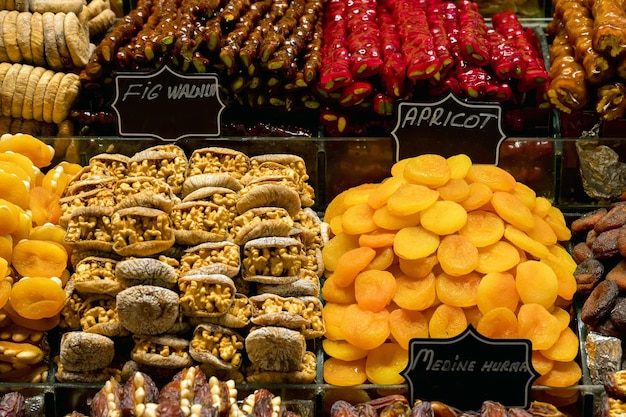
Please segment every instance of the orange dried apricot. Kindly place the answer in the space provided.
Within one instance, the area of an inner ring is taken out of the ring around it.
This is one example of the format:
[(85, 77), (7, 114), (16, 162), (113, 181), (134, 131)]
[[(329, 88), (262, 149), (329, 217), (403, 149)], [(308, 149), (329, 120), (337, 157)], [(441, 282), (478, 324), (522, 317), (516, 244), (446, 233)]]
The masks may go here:
[(393, 298), (397, 289), (396, 279), (391, 272), (383, 270), (368, 270), (359, 273), (354, 280), (354, 291), (357, 304), (363, 309), (375, 312), (379, 311), (385, 308)]
[(32, 171), (30, 174), (24, 169), (19, 165), (13, 162), (0, 159), (0, 171), (11, 175), (15, 177), (27, 186), (27, 188), (33, 183), (31, 179)]
[(531, 360), (533, 367), (540, 375), (544, 375), (548, 373), (553, 367), (554, 361), (545, 357), (542, 352), (537, 350), (533, 350), (531, 354)]
[(558, 239), (552, 228), (550, 226), (544, 219), (538, 216), (534, 215), (535, 219), (535, 226), (530, 230), (526, 233), (533, 239), (547, 246), (553, 245), (557, 243)]
[(405, 158), (399, 160), (393, 164), (390, 171), (392, 176), (395, 177), (399, 177), (404, 178), (404, 170), (410, 159), (411, 158)]
[(424, 185), (408, 183), (399, 186), (395, 192), (388, 197), (387, 204), (388, 210), (392, 215), (399, 216), (405, 216), (417, 213), (429, 207), (439, 199), (439, 192)]
[(60, 277), (67, 266), (68, 260), (68, 255), (64, 247), (56, 242), (30, 239), (20, 240), (13, 248), (12, 265), (17, 272), (22, 276), (35, 277)]
[(577, 264), (568, 250), (568, 249), (557, 243), (548, 247), (550, 253), (556, 257), (562, 264), (565, 269), (572, 273), (576, 270)]
[(409, 310), (401, 308), (398, 308), (391, 311), (389, 317), (390, 332), (394, 340), (404, 349), (408, 349), (410, 340), (414, 338), (428, 338), (428, 321), (423, 313), (419, 311)]
[(10, 173), (4, 171), (0, 171), (0, 196), (23, 209), (27, 209), (29, 206), (29, 184), (24, 182), (18, 177)]
[(478, 287), (481, 281), (481, 277), (478, 273), (472, 272), (458, 276), (452, 276), (444, 272), (436, 276), (436, 291), (438, 299), (442, 302), (449, 305), (459, 307), (469, 307), (477, 304), (477, 293)]
[(375, 312), (363, 309), (357, 304), (349, 304), (345, 310), (345, 318), (340, 327), (346, 341), (362, 349), (369, 350), (376, 348), (386, 341), (390, 334), (389, 321), (388, 322), (389, 312), (385, 309)]
[(28, 237), (29, 239), (33, 240), (52, 241), (63, 245), (69, 256), (73, 250), (72, 246), (65, 241), (66, 229), (58, 224), (51, 224), (49, 223), (44, 225), (33, 227)]
[(560, 324), (557, 318), (550, 313), (546, 308), (539, 304), (530, 303), (532, 304), (522, 304), (519, 309), (517, 314), (518, 318), (519, 337), (531, 340), (533, 350), (545, 350), (550, 348), (558, 339), (561, 332), (560, 328)]
[(31, 184), (35, 184), (37, 177), (37, 173), (39, 169), (33, 165), (32, 161), (26, 156), (19, 153), (11, 152), (0, 152), (0, 161), (10, 162), (17, 165), (28, 175), (29, 181)]
[(10, 280), (4, 278), (0, 278), (0, 308), (4, 308), (8, 301), (9, 300), (12, 289), (12, 284)]
[(358, 242), (358, 236), (344, 233), (340, 233), (329, 240), (322, 249), (322, 257), (326, 269), (330, 271), (334, 271), (339, 258), (346, 252), (352, 249), (359, 247)]
[(396, 231), (406, 227), (410, 227), (418, 225), (420, 222), (420, 212), (411, 215), (403, 216), (397, 216), (391, 213), (387, 205), (386, 205), (376, 210), (373, 216), (373, 220), (376, 226), (382, 229)]
[(32, 214), (30, 211), (25, 210), (21, 210), (19, 214), (18, 225), (16, 229), (10, 234), (14, 242), (29, 238), (31, 232), (33, 227)]
[(35, 320), (52, 317), (59, 314), (65, 304), (66, 298), (66, 293), (57, 282), (45, 277), (31, 277), (27, 278), (23, 278), (13, 284), (10, 295), (10, 300), (12, 308), (21, 316), (27, 319)]
[(351, 361), (361, 359), (367, 356), (368, 351), (354, 346), (347, 342), (342, 340), (338, 340), (322, 339), (322, 347), (324, 351), (328, 356), (339, 359), (343, 361)]
[(505, 224), (504, 238), (521, 250), (526, 252), (538, 259), (545, 258), (550, 253), (547, 247), (543, 244), (532, 238), (522, 230), (510, 224)]
[(434, 311), (429, 321), (429, 334), (431, 338), (450, 338), (460, 334), (466, 329), (468, 324), (463, 309), (459, 307), (452, 306), (445, 304), (440, 304)]
[(574, 333), (570, 327), (567, 327), (562, 330), (557, 341), (549, 348), (545, 350), (542, 350), (542, 354), (546, 357), (555, 361), (566, 362), (575, 360), (577, 356), (579, 348), (579, 341), (578, 336)]
[(521, 261), (520, 252), (511, 244), (505, 241), (498, 241), (491, 245), (478, 248), (479, 255), (478, 256), (479, 259), (476, 271), (486, 274), (492, 272), (504, 272), (516, 266)]
[(18, 133), (20, 134), (6, 135), (0, 139), (0, 152), (12, 151), (27, 156), (37, 168), (42, 168), (48, 166), (51, 162), (54, 155), (54, 149), (39, 139), (32, 136), (33, 135)]
[(525, 184), (521, 182), (517, 182), (513, 190), (512, 189), (512, 194), (516, 196), (529, 210), (532, 210), (535, 205), (536, 197), (536, 192), (532, 188)]
[(517, 317), (513, 311), (505, 307), (498, 307), (489, 311), (480, 318), (477, 325), (476, 330), (485, 337), (500, 339), (510, 339), (519, 337)]
[(345, 287), (351, 284), (359, 273), (373, 260), (376, 255), (376, 251), (374, 249), (367, 247), (356, 247), (345, 252), (339, 257), (333, 270), (333, 279), (336, 285), (340, 287)]
[(394, 239), (394, 251), (398, 257), (405, 259), (417, 259), (426, 257), (436, 252), (440, 242), (439, 235), (428, 230), (421, 226), (416, 226), (412, 227), (405, 227), (398, 231)]
[(45, 174), (41, 182), (40, 186), (55, 194), (59, 196), (63, 195), (68, 185), (71, 181), (73, 176), (65, 171), (62, 165), (58, 165), (52, 169), (48, 170)]
[(348, 305), (327, 301), (324, 305), (322, 311), (322, 315), (325, 325), (325, 332), (324, 337), (331, 340), (345, 340), (341, 327), (341, 326), (344, 321), (346, 309)]
[(555, 306), (551, 309), (551, 314), (556, 317), (559, 322), (561, 325), (560, 329), (562, 330), (568, 327), (569, 327), (572, 318), (569, 312), (562, 308)]
[(411, 260), (407, 259), (399, 258), (399, 267), (402, 273), (412, 278), (422, 278), (429, 274), (438, 263), (439, 262), (436, 253), (428, 256), (421, 258)]
[(396, 278), (397, 288), (393, 300), (399, 307), (410, 310), (421, 311), (426, 309), (434, 304), (437, 300), (435, 278), (435, 274), (431, 273), (422, 278), (413, 278), (406, 276), (401, 276)]
[(452, 201), (438, 200), (430, 206), (422, 211), (420, 222), (423, 228), (440, 235), (447, 235), (456, 232), (466, 224), (467, 218), (467, 211), (458, 203)]
[(459, 179), (464, 178), (467, 174), (472, 164), (472, 160), (468, 155), (464, 154), (457, 154), (451, 156), (447, 158), (447, 162), (450, 168), (450, 179)]
[(5, 199), (0, 198), (0, 234), (10, 234), (14, 232), (18, 228), (20, 220), (20, 215), (23, 211), (20, 207), (13, 203)]
[(59, 203), (60, 196), (41, 186), (36, 186), (30, 189), (30, 209), (32, 213), (32, 221), (35, 225), (40, 226), (47, 223), (58, 224), (61, 214), (61, 209)]
[(469, 239), (462, 235), (458, 234), (444, 236), (441, 240), (436, 253), (440, 265), (444, 272), (452, 276), (460, 276), (468, 274), (474, 270), (478, 263), (478, 249)]
[(350, 304), (356, 302), (354, 291), (354, 283), (345, 287), (341, 287), (336, 284), (332, 274), (325, 278), (321, 291), (322, 298), (326, 301), (329, 302), (344, 304)]
[(504, 221), (496, 214), (492, 212), (481, 210), (476, 210), (467, 213), (467, 219), (465, 225), (457, 232), (468, 239), (476, 247), (484, 247), (495, 243), (501, 239), (504, 233)]
[(364, 268), (367, 270), (385, 270), (391, 266), (396, 260), (395, 253), (392, 246), (376, 249), (376, 255), (369, 264)]
[(533, 229), (535, 223), (535, 217), (528, 207), (516, 196), (510, 192), (496, 191), (493, 194), (490, 202), (495, 211), (503, 220), (526, 232)]
[(376, 183), (365, 183), (358, 186), (353, 187), (348, 189), (344, 197), (344, 204), (348, 207), (360, 204), (367, 203), (369, 197), (380, 185)]
[(13, 308), (11, 302), (10, 298), (4, 307), (3, 310), (10, 318), (13, 323), (19, 326), (29, 329), (40, 331), (48, 331), (57, 327), (60, 322), (60, 314), (45, 318), (33, 319), (26, 318), (16, 312)]
[(420, 184), (432, 187), (437, 187), (443, 185), (449, 180), (451, 173), (451, 169), (447, 161), (443, 156), (435, 154), (424, 154), (409, 158), (403, 171), (404, 176), (410, 183)]
[(519, 296), (517, 292), (515, 278), (510, 272), (493, 272), (484, 275), (479, 283), (476, 294), (476, 299), (477, 305), (480, 311), (485, 314), (494, 309), (502, 307), (506, 308), (514, 312), (516, 311), (519, 303)]
[(406, 180), (402, 177), (392, 177), (387, 178), (381, 182), (379, 187), (378, 187), (370, 194), (367, 202), (372, 208), (376, 209), (381, 207), (386, 204), (390, 196), (402, 185), (406, 184)]
[(457, 202), (461, 202), (466, 200), (470, 195), (471, 191), (468, 183), (464, 179), (460, 178), (451, 178), (447, 183), (441, 186), (436, 189), (442, 199)]
[[(12, 263), (12, 258), (13, 244), (14, 240), (11, 235), (5, 234), (0, 236), (0, 259), (8, 263)], [(3, 276), (5, 275), (0, 275), (0, 280)]]
[(531, 303), (538, 304), (549, 310), (556, 300), (558, 293), (558, 281), (555, 273), (547, 264), (534, 260), (528, 260), (517, 265), (515, 278), (517, 291), (522, 302), (526, 304)]
[(478, 209), (488, 203), (491, 199), (493, 192), (486, 184), (475, 182), (477, 183), (469, 183), (468, 186), (470, 192), (468, 196), (465, 200), (458, 202), (469, 212)]
[(545, 217), (549, 212), (553, 206), (551, 201), (545, 197), (541, 196), (536, 196), (535, 203), (532, 209), (533, 214), (535, 214), (540, 217)]
[(517, 182), (513, 175), (497, 165), (483, 164), (474, 164), (469, 167), (466, 178), (469, 182), (476, 182), (485, 184), (493, 191), (500, 191), (511, 192), (516, 186)]
[(548, 223), (555, 233), (559, 241), (569, 241), (571, 237), (571, 229), (567, 226), (565, 218), (562, 212), (558, 208), (554, 206), (549, 206), (547, 214), (542, 218)]
[(345, 212), (346, 206), (344, 202), (345, 197), (349, 190), (344, 190), (335, 196), (327, 205), (326, 209), (324, 213), (323, 220), (328, 223), (334, 218), (340, 216)]
[(569, 387), (575, 385), (582, 377), (582, 370), (576, 361), (562, 362), (554, 361), (552, 369), (548, 372), (538, 378), (534, 383), (538, 385), (543, 385), (551, 387)]
[(375, 210), (365, 202), (348, 207), (342, 215), (342, 219), (341, 223), (343, 232), (346, 233), (355, 235), (370, 232), (377, 229), (377, 226), (374, 221), (373, 217)]
[(335, 216), (328, 222), (330, 229), (331, 235), (334, 236), (338, 235), (342, 233), (343, 233), (342, 218), (342, 216)]
[(345, 361), (332, 357), (325, 360), (323, 370), (323, 378), (326, 383), (338, 386), (350, 386), (362, 384), (367, 381), (367, 376), (365, 370), (365, 364), (366, 358), (362, 358), (354, 361)]
[(375, 384), (388, 385), (401, 384), (405, 381), (401, 374), (408, 364), (408, 352), (397, 343), (387, 342), (370, 351), (367, 356), (366, 361), (366, 372), (369, 382)]
[(478, 323), (478, 322), (483, 315), (479, 309), (476, 305), (469, 307), (463, 308), (464, 311), (468, 322), (468, 324), (470, 324), (475, 328), (477, 327)]
[(395, 236), (395, 231), (384, 230), (382, 229), (377, 229), (377, 230), (367, 233), (359, 235), (359, 240), (358, 242), (360, 246), (370, 247), (375, 249), (388, 247), (392, 246)]

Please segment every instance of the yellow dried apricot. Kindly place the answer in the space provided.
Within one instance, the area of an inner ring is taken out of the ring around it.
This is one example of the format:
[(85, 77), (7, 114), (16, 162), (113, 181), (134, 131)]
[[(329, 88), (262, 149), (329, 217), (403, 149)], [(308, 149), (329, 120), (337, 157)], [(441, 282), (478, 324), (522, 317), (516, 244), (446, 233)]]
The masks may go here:
[(329, 302), (344, 304), (350, 304), (356, 302), (354, 291), (354, 283), (345, 287), (341, 287), (336, 284), (332, 274), (325, 278), (321, 291), (322, 298), (326, 301)]
[(60, 314), (54, 315), (55, 316), (36, 319), (32, 319), (26, 318), (19, 314), (12, 308), (11, 297), (4, 307), (3, 310), (10, 318), (13, 323), (19, 326), (29, 329), (40, 331), (48, 331), (57, 327), (60, 322)]
[(12, 174), (4, 171), (0, 171), (0, 197), (7, 200), (23, 209), (27, 209), (29, 206), (29, 187), (31, 186)]
[(465, 201), (470, 195), (471, 191), (469, 185), (465, 180), (461, 178), (456, 179), (452, 177), (447, 183), (437, 188), (436, 191), (440, 194), (441, 199), (450, 201), (459, 202)]
[(387, 385), (401, 384), (405, 381), (401, 374), (408, 364), (408, 351), (396, 343), (387, 342), (370, 351), (367, 356), (366, 361), (366, 372), (369, 382), (374, 384)]
[(420, 212), (411, 215), (403, 216), (397, 216), (391, 213), (387, 205), (386, 205), (376, 210), (373, 216), (373, 220), (376, 226), (382, 229), (396, 231), (406, 227), (412, 227), (420, 224)]
[(538, 304), (549, 310), (556, 300), (558, 293), (558, 281), (555, 273), (547, 264), (534, 260), (528, 260), (517, 265), (515, 278), (517, 291), (522, 302), (526, 304), (531, 303)]
[(18, 133), (20, 134), (6, 135), (0, 138), (0, 152), (12, 151), (24, 155), (28, 157), (36, 167), (41, 168), (48, 166), (51, 162), (54, 155), (54, 148), (46, 144), (42, 141), (32, 136), (33, 135)]
[(533, 214), (535, 214), (540, 217), (545, 217), (549, 212), (553, 206), (551, 201), (545, 197), (541, 196), (537, 196), (535, 200), (535, 204), (532, 209)]
[(393, 338), (403, 349), (408, 349), (410, 340), (414, 338), (428, 338), (428, 321), (423, 313), (419, 311), (409, 310), (401, 308), (398, 308), (391, 311), (389, 317), (390, 331)]
[(342, 218), (342, 216), (335, 216), (328, 222), (330, 229), (331, 235), (334, 236), (338, 235), (342, 233), (343, 233)]
[(10, 234), (14, 242), (29, 238), (31, 232), (33, 227), (32, 215), (31, 211), (27, 210), (21, 210), (19, 214), (18, 225), (16, 229)]
[(552, 228), (550, 226), (544, 219), (538, 216), (534, 215), (535, 219), (535, 226), (530, 230), (526, 233), (533, 239), (547, 246), (553, 245), (557, 243), (558, 239)]
[(384, 230), (382, 229), (378, 229), (369, 233), (361, 234), (359, 237), (358, 245), (369, 247), (376, 249), (380, 248), (391, 247), (393, 243), (395, 236), (395, 231)]
[(549, 312), (546, 308), (539, 304), (530, 303), (532, 304), (522, 304), (519, 309), (517, 315), (518, 319), (519, 337), (531, 340), (533, 350), (545, 350), (550, 348), (558, 339), (561, 333), (559, 320)]
[(330, 223), (333, 218), (341, 216), (345, 211), (347, 207), (344, 203), (345, 197), (349, 190), (344, 190), (337, 195), (327, 204), (323, 219), (325, 222)]
[(499, 241), (502, 237), (504, 233), (504, 221), (496, 214), (492, 212), (481, 210), (476, 210), (467, 213), (467, 219), (465, 225), (460, 229), (458, 233), (466, 238), (476, 247), (486, 247)]
[(352, 361), (364, 358), (367, 356), (368, 351), (354, 346), (347, 342), (342, 340), (338, 340), (322, 339), (322, 347), (324, 351), (328, 356), (339, 359), (343, 361)]
[(577, 384), (582, 377), (582, 370), (576, 361), (562, 362), (554, 361), (552, 369), (547, 373), (539, 377), (534, 384), (552, 387), (569, 387)]
[(468, 274), (474, 270), (478, 263), (478, 249), (469, 239), (462, 235), (458, 234), (444, 236), (441, 240), (436, 253), (440, 265), (444, 272), (452, 276), (460, 276)]
[(376, 249), (376, 255), (369, 264), (364, 268), (367, 270), (385, 270), (391, 266), (396, 260), (396, 256), (392, 246)]
[(346, 310), (348, 306), (347, 304), (342, 304), (326, 301), (322, 310), (322, 316), (324, 320), (325, 328), (324, 338), (332, 340), (345, 340), (341, 326), (344, 321)]
[(569, 312), (564, 309), (560, 307), (554, 306), (551, 310), (551, 314), (556, 317), (559, 322), (561, 325), (560, 329), (562, 330), (568, 327), (569, 327), (572, 318)]
[(543, 218), (550, 226), (553, 230), (557, 237), (559, 241), (569, 241), (571, 237), (571, 229), (567, 226), (565, 218), (562, 212), (558, 208), (554, 206), (549, 206), (547, 214)]
[(400, 177), (404, 179), (404, 170), (410, 159), (411, 158), (405, 158), (399, 160), (393, 164), (390, 171), (392, 176), (395, 177)]
[(517, 292), (515, 278), (510, 272), (493, 272), (484, 275), (479, 283), (476, 294), (476, 299), (477, 305), (480, 311), (485, 314), (494, 309), (502, 307), (506, 308), (514, 312), (516, 311), (519, 303), (519, 296)]
[(51, 192), (52, 192), (59, 196), (63, 195), (68, 185), (72, 181), (73, 175), (68, 173), (64, 171), (63, 165), (58, 165), (52, 169), (48, 170), (41, 181), (40, 186)]
[(65, 249), (62, 245), (52, 241), (47, 241), (28, 239), (20, 241), (14, 246), (12, 260), (12, 265), (21, 276), (34, 277), (60, 277), (67, 266), (68, 260), (68, 255)]
[(367, 376), (365, 370), (365, 364), (366, 358), (362, 358), (354, 361), (345, 361), (332, 357), (325, 360), (323, 370), (323, 378), (326, 383), (338, 386), (352, 386), (362, 384), (367, 381)]
[(373, 217), (375, 210), (366, 203), (361, 203), (348, 207), (342, 215), (342, 229), (344, 233), (352, 234), (354, 235), (371, 232), (377, 229), (377, 226), (374, 221)]
[(52, 241), (60, 244), (64, 246), (68, 254), (72, 253), (73, 249), (71, 245), (66, 243), (65, 240), (66, 229), (58, 224), (52, 224), (48, 223), (43, 225), (34, 227), (31, 231), (28, 237), (29, 239), (33, 240)]
[(27, 319), (35, 320), (52, 317), (59, 314), (65, 304), (66, 298), (66, 293), (57, 282), (45, 277), (31, 277), (27, 278), (23, 278), (13, 284), (10, 295), (10, 300), (12, 308), (21, 316)]
[(390, 195), (387, 201), (387, 206), (390, 213), (396, 216), (408, 216), (419, 212), (429, 207), (439, 199), (439, 192), (424, 185), (408, 183), (398, 187), (394, 193)]
[(553, 368), (554, 362), (553, 360), (549, 359), (542, 354), (542, 351), (537, 350), (533, 350), (531, 354), (531, 362), (533, 366), (539, 375), (544, 375), (548, 373)]
[(551, 254), (555, 256), (557, 260), (561, 262), (562, 266), (569, 272), (573, 273), (577, 269), (577, 264), (568, 250), (568, 249), (557, 243), (548, 247)]
[(476, 305), (469, 307), (463, 308), (464, 311), (468, 322), (468, 324), (470, 324), (475, 328), (477, 327), (478, 323), (478, 322), (483, 315), (479, 309)]
[(18, 228), (20, 220), (20, 215), (23, 211), (20, 207), (13, 203), (5, 199), (0, 198), (0, 234), (10, 234), (14, 232)]
[(479, 333), (486, 337), (498, 339), (511, 339), (519, 337), (517, 317), (513, 311), (505, 307), (498, 307), (489, 311), (482, 316), (478, 322), (476, 329)]
[(517, 182), (513, 175), (497, 165), (483, 164), (474, 164), (469, 167), (466, 177), (467, 182), (476, 182), (485, 184), (493, 191), (502, 191), (509, 192), (513, 191), (517, 183)]
[[(12, 258), (13, 244), (14, 240), (11, 235), (7, 234), (3, 234), (5, 235), (0, 235), (0, 259), (8, 263), (12, 263)], [(0, 275), (0, 279), (5, 275)]]
[(421, 212), (421, 216), (420, 223), (423, 228), (439, 235), (447, 235), (458, 231), (466, 224), (467, 218), (467, 211), (458, 203), (451, 201), (439, 200)]
[(402, 185), (406, 184), (406, 180), (402, 177), (396, 177), (392, 176), (387, 178), (381, 182), (380, 186), (375, 189), (370, 195), (367, 202), (372, 208), (377, 209), (381, 207), (386, 204), (390, 196)]
[(574, 333), (570, 327), (567, 327), (562, 330), (557, 340), (550, 348), (541, 351), (544, 356), (555, 361), (566, 362), (575, 360), (578, 354), (579, 346), (579, 341), (578, 336)]
[(478, 256), (479, 259), (476, 271), (486, 274), (492, 272), (502, 272), (507, 271), (516, 266), (521, 260), (519, 251), (511, 244), (505, 241), (500, 241), (488, 246), (478, 248), (479, 255)]
[(339, 258), (346, 252), (352, 249), (359, 247), (358, 242), (358, 236), (345, 233), (340, 233), (327, 242), (322, 249), (322, 256), (325, 268), (330, 271), (334, 271)]
[(358, 273), (354, 281), (354, 287), (355, 297), (358, 305), (363, 309), (375, 312), (382, 310), (389, 304), (395, 294), (397, 285), (396, 280), (392, 273), (384, 270), (369, 270)]
[(356, 247), (358, 248), (351, 249), (342, 254), (338, 259), (333, 271), (333, 279), (336, 285), (340, 287), (345, 287), (351, 284), (359, 273), (373, 260), (376, 255), (376, 251), (374, 249), (367, 247)]
[(451, 173), (450, 166), (447, 161), (443, 156), (435, 154), (423, 154), (410, 158), (407, 162), (403, 171), (404, 176), (410, 183), (420, 184), (432, 187), (437, 187), (443, 185), (449, 180)]
[(532, 238), (522, 230), (510, 224), (505, 224), (504, 238), (521, 250), (526, 252), (536, 258), (541, 259), (547, 257), (550, 253), (547, 247), (543, 244)]
[(459, 307), (452, 306), (445, 304), (441, 304), (436, 307), (429, 321), (429, 334), (431, 338), (450, 338), (460, 334), (466, 329), (468, 324), (463, 309)]
[(469, 307), (477, 304), (477, 293), (478, 287), (481, 281), (481, 277), (478, 273), (472, 272), (458, 276), (452, 276), (444, 272), (436, 276), (436, 291), (438, 299), (443, 303), (453, 306), (460, 307)]
[(346, 341), (362, 349), (371, 350), (379, 346), (386, 341), (390, 334), (389, 321), (388, 322), (389, 312), (385, 309), (375, 312), (363, 309), (357, 304), (349, 304), (345, 310), (345, 316), (346, 320), (343, 320), (340, 327)]
[(468, 186), (470, 193), (466, 199), (459, 202), (468, 212), (479, 209), (487, 204), (491, 199), (493, 192), (486, 184), (476, 182), (474, 183), (469, 183)]
[(412, 278), (422, 278), (428, 275), (439, 262), (436, 253), (428, 256), (421, 258), (411, 260), (407, 259), (399, 258), (399, 267), (402, 273)]
[(365, 183), (348, 189), (344, 197), (344, 204), (348, 207), (365, 203), (367, 203), (369, 197), (380, 185), (376, 183)]
[(464, 178), (467, 174), (472, 164), (472, 160), (468, 155), (464, 154), (457, 154), (451, 156), (447, 158), (447, 162), (450, 168), (450, 179), (459, 179)]
[(530, 210), (520, 199), (510, 192), (495, 191), (493, 194), (490, 202), (497, 214), (505, 221), (526, 232), (532, 230), (535, 224), (535, 217)]
[(33, 165), (32, 161), (26, 156), (19, 153), (11, 152), (0, 152), (0, 161), (10, 162), (17, 165), (28, 175), (29, 181), (32, 185), (36, 183), (37, 175), (39, 169)]
[(397, 256), (404, 259), (417, 259), (426, 257), (436, 252), (440, 242), (440, 238), (438, 234), (428, 230), (421, 226), (415, 226), (413, 227), (405, 227), (398, 231), (395, 236), (393, 248)]
[(12, 289), (12, 285), (11, 281), (5, 278), (0, 278), (0, 308), (4, 308), (8, 301), (9, 300)]
[(536, 192), (532, 188), (525, 184), (521, 182), (517, 182), (514, 189), (512, 190), (512, 194), (514, 195), (530, 210), (534, 209), (536, 198)]
[(60, 196), (41, 186), (36, 186), (30, 189), (30, 208), (32, 215), (32, 221), (35, 225), (40, 226), (47, 223), (58, 224), (61, 214), (61, 210), (59, 202)]
[(425, 310), (436, 302), (437, 298), (436, 291), (435, 275), (431, 273), (422, 278), (413, 278), (406, 276), (401, 276), (396, 278), (397, 288), (393, 300), (399, 307), (410, 310), (421, 311)]

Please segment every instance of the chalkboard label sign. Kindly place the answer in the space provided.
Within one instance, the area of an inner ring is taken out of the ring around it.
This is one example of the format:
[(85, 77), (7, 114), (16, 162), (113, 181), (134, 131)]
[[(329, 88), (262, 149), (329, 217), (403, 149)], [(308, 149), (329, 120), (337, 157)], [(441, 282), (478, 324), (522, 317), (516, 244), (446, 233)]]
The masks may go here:
[(401, 373), (408, 383), (412, 404), (415, 400), (440, 401), (463, 410), (478, 410), (484, 401), (490, 400), (499, 402), (505, 406), (526, 408), (530, 405), (532, 383), (539, 375), (532, 366), (532, 343), (526, 339), (490, 339), (481, 335), (471, 325), (461, 334), (450, 339), (416, 338), (411, 340), (409, 346), (409, 363)]
[(118, 135), (122, 137), (133, 136), (154, 137), (166, 140), (176, 140), (183, 137), (194, 136), (212, 137), (221, 135), (221, 114), (225, 107), (219, 95), (219, 80), (217, 75), (208, 73), (196, 74), (182, 74), (165, 65), (156, 71), (148, 73), (122, 72), (115, 75), (115, 96), (111, 106), (117, 115)]
[(502, 107), (497, 103), (470, 102), (462, 100), (450, 92), (448, 95), (438, 101), (428, 102), (418, 102), (402, 101), (398, 103), (396, 123), (391, 133), (395, 141), (395, 156), (397, 160), (428, 153), (434, 153), (447, 157), (461, 153), (465, 153), (476, 163), (498, 164), (500, 143), (506, 138), (502, 126)]

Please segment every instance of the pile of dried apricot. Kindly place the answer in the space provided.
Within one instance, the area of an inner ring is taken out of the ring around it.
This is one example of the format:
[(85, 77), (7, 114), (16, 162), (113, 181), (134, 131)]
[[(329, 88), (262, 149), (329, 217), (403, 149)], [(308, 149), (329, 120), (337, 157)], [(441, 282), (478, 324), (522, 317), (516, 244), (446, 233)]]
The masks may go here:
[(448, 338), (462, 333), (470, 324), (488, 338), (529, 338), (533, 348), (532, 363), (540, 376), (535, 383), (555, 387), (576, 385), (582, 374), (576, 359), (580, 342), (571, 327), (572, 300), (576, 291), (575, 262), (561, 243), (570, 239), (571, 233), (560, 210), (497, 165), (474, 164), (467, 155), (461, 154), (447, 158), (433, 153), (398, 161), (391, 169), (391, 176), (377, 184), (365, 184), (343, 191), (328, 205), (324, 219), (330, 226), (332, 237), (323, 250), (326, 273), (322, 289), (326, 330), (323, 348), (327, 356), (324, 368), (325, 382), (338, 385), (403, 383), (400, 373), (407, 365), (409, 341), (413, 338)]

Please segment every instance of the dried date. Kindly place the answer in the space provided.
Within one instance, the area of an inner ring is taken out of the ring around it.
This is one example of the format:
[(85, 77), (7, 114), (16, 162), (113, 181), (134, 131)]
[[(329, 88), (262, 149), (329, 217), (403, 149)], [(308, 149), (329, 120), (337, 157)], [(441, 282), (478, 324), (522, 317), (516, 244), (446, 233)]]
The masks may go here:
[(0, 417), (21, 417), (25, 416), (26, 412), (25, 399), (21, 393), (16, 391), (12, 391), (4, 395), (0, 401)]

